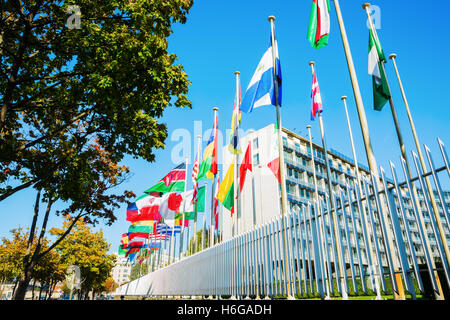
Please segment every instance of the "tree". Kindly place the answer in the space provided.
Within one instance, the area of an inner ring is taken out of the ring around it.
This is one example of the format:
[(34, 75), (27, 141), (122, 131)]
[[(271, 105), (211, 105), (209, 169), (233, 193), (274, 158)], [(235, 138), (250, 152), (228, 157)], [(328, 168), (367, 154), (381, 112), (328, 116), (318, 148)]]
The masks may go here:
[[(71, 164), (57, 172), (45, 182), (40, 182), (35, 202), (35, 208), (26, 253), (23, 259), (23, 268), (14, 299), (23, 299), (28, 285), (32, 277), (32, 271), (39, 261), (62, 241), (68, 235), (75, 224), (79, 221), (95, 225), (99, 218), (106, 220), (106, 224), (111, 224), (116, 218), (113, 211), (128, 199), (135, 196), (132, 192), (126, 190), (122, 196), (108, 193), (109, 189), (113, 188), (126, 179), (127, 167), (118, 165), (112, 160), (109, 153), (101, 149), (94, 143), (80, 153), (74, 155)], [(54, 212), (58, 215), (66, 216), (68, 222), (65, 229), (53, 243), (44, 249), (42, 243), (46, 233), (48, 221), (54, 202), (58, 200), (62, 200), (69, 203), (66, 209)], [(41, 201), (47, 204), (43, 219), (41, 230), (37, 240), (36, 246), (32, 248), (32, 239), (37, 236), (36, 227)], [(51, 164), (51, 158), (47, 161)]]
[[(0, 246), (0, 282), (16, 282), (16, 283), (23, 271), (23, 260), (27, 250), (29, 236), (29, 232), (23, 232), (23, 228), (21, 228), (11, 230), (12, 239), (2, 238), (2, 242)], [(32, 278), (40, 282), (41, 286), (46, 285), (51, 289), (59, 281), (64, 280), (64, 271), (66, 266), (61, 264), (60, 256), (56, 253), (52, 252), (39, 261), (33, 268), (30, 273)], [(43, 238), (41, 246), (44, 250), (48, 249), (49, 240)], [(35, 249), (37, 245), (37, 237), (32, 238), (32, 248)], [(47, 297), (51, 293), (47, 291)]]
[(110, 275), (107, 280), (105, 282), (103, 290), (104, 292), (109, 293), (114, 292), (118, 287), (118, 285)]
[[(209, 239), (210, 239), (209, 235), (209, 231), (208, 229), (204, 232), (203, 230), (197, 231), (197, 241), (195, 246), (194, 242), (194, 238), (193, 236), (189, 242), (188, 248), (188, 252), (194, 253), (202, 250), (202, 245), (205, 249), (209, 247)], [(194, 251), (194, 244), (196, 249)]]
[[(72, 232), (68, 235), (57, 245), (55, 249), (61, 256), (62, 261), (67, 265), (75, 265), (80, 268), (81, 276), (81, 295), (87, 298), (87, 294), (91, 291), (98, 293), (104, 291), (106, 281), (110, 276), (111, 271), (115, 263), (115, 256), (107, 254), (110, 246), (104, 237), (101, 231), (95, 232), (91, 231), (87, 223), (81, 221), (77, 221), (74, 226)], [(66, 217), (63, 228), (52, 228), (50, 231), (51, 234), (58, 236), (62, 235), (71, 223), (70, 218)]]
[(14, 282), (20, 275), (22, 271), (23, 266), (22, 261), (25, 253), (27, 242), (27, 234), (22, 232), (22, 228), (18, 228), (10, 231), (12, 235), (12, 240), (4, 237), (1, 239), (0, 252), (0, 283), (10, 282)]
[[(89, 124), (85, 132), (96, 133), (102, 147), (119, 158), (125, 153), (142, 157), (150, 161), (154, 160), (153, 149), (162, 147), (167, 134), (165, 125), (157, 121), (167, 106), (190, 107), (192, 103), (186, 98), (189, 82), (182, 66), (175, 65), (176, 55), (168, 53), (168, 38), (172, 32), (172, 24), (178, 22), (185, 23), (187, 14), (192, 4), (192, 0), (163, 0), (131, 1), (127, 0), (27, 1), (8, 1), (1, 6), (0, 29), (0, 81), (1, 103), (0, 115), (1, 161), (7, 163), (3, 169), (4, 176), (13, 176), (25, 184), (31, 181), (30, 185), (37, 183), (42, 177), (24, 177), (21, 168), (24, 164), (19, 159), (32, 156), (32, 149), (82, 120)], [(71, 5), (77, 5), (82, 15), (80, 29), (69, 29), (67, 25), (69, 15), (67, 11)]]
[[(156, 0), (131, 1), (127, 0), (27, 1), (18, 0), (2, 3), (0, 9), (0, 201), (25, 188), (32, 187), (36, 189), (35, 211), (30, 230), (30, 239), (35, 236), (39, 203), (44, 202), (47, 206), (36, 248), (32, 251), (30, 240), (23, 261), (23, 269), (14, 299), (23, 299), (34, 266), (68, 234), (75, 223), (80, 220), (96, 225), (100, 217), (109, 224), (116, 220), (112, 210), (134, 195), (130, 191), (118, 196), (107, 192), (126, 178), (128, 168), (118, 165), (126, 154), (154, 161), (153, 148), (163, 148), (167, 133), (167, 126), (159, 121), (166, 106), (192, 107), (186, 96), (190, 84), (182, 66), (175, 64), (177, 56), (168, 52), (168, 38), (172, 32), (172, 23), (184, 23), (193, 1), (187, 0)], [(64, 201), (69, 207), (55, 214), (72, 215), (72, 224), (46, 251), (41, 248), (49, 215), (55, 201)], [(80, 29), (69, 29), (67, 23), (69, 6), (77, 4), (82, 14)]]

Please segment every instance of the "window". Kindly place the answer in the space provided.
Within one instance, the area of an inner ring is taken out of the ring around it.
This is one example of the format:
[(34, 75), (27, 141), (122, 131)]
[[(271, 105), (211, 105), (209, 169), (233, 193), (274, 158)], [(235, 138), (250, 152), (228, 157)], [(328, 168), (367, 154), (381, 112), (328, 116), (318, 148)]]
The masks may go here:
[(283, 137), (282, 140), (283, 140), (283, 144), (284, 146), (288, 146), (288, 142), (286, 137)]
[(259, 154), (257, 153), (253, 155), (253, 165), (259, 165)]
[(258, 138), (255, 138), (253, 141), (253, 147), (254, 151), (256, 149), (258, 149), (259, 143), (258, 142)]

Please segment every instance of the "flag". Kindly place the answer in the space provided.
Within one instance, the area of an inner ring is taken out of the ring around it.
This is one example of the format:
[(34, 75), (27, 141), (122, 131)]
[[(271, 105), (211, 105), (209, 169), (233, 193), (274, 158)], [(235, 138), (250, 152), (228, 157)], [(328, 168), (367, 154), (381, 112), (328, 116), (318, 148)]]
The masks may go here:
[(272, 134), (270, 147), (271, 147), (269, 159), (269, 161), (267, 164), (268, 168), (272, 171), (277, 179), (278, 183), (281, 184), (280, 164), (280, 160), (278, 146), (277, 127), (276, 124), (274, 130)]
[(383, 107), (390, 98), (390, 92), (385, 73), (381, 64), (386, 60), (382, 49), (378, 39), (377, 35), (372, 33), (372, 30), (370, 30), (369, 37), (369, 44), (368, 67), (368, 73), (372, 75), (373, 97), (374, 105), (374, 109), (378, 111), (382, 110)]
[(277, 76), (278, 90), (278, 103), (281, 107), (281, 81), (282, 77), (281, 72), (281, 67), (278, 52), (278, 48), (276, 39), (274, 46), (272, 43), (272, 38), (271, 36), (269, 47), (262, 57), (250, 82), (248, 86), (240, 107), (241, 110), (249, 114), (255, 108), (267, 105), (276, 105), (275, 90), (274, 68), (272, 50), (275, 52), (275, 70)]
[(181, 219), (183, 214), (184, 214), (184, 219), (187, 220), (194, 220), (195, 218), (195, 214), (192, 210), (192, 212), (179, 212), (175, 214), (175, 219)]
[(129, 234), (128, 233), (124, 233), (123, 235), (122, 233), (122, 238), (121, 242), (126, 246), (128, 243), (129, 237), (128, 239)]
[(184, 162), (176, 167), (165, 176), (155, 185), (148, 189), (144, 191), (145, 193), (158, 192), (162, 192), (162, 193), (178, 191), (184, 191), (185, 187), (186, 166)]
[(162, 218), (164, 219), (165, 223), (171, 223), (173, 222), (168, 222), (168, 220), (174, 220), (175, 218), (175, 213), (178, 212), (180, 205), (182, 201), (182, 196), (179, 194), (177, 194), (174, 192), (170, 193), (168, 193), (164, 194), (161, 198), (161, 203), (159, 207), (159, 212)]
[(240, 79), (241, 78), (237, 77), (238, 85), (238, 90), (236, 93), (236, 98), (234, 104), (231, 124), (230, 141), (228, 147), (229, 151), (233, 154), (237, 154), (241, 153), (241, 148), (240, 148), (238, 131), (241, 120), (241, 112), (240, 108), (241, 100), (241, 92)]
[(218, 207), (218, 199), (217, 194), (218, 196), (218, 191), (220, 184), (220, 177), (218, 174), (217, 179), (217, 181), (215, 189), (214, 201), (213, 206), (214, 204), (214, 210), (215, 226), (215, 230), (218, 230), (218, 214), (219, 216)]
[(145, 238), (138, 237), (129, 242), (129, 245), (128, 243), (127, 248), (131, 249), (134, 248), (141, 248), (144, 243), (144, 241), (147, 239)]
[(129, 226), (128, 233), (153, 233), (153, 229), (155, 222), (156, 221), (150, 220), (145, 220), (141, 221), (137, 221), (133, 223)]
[(318, 49), (328, 44), (328, 40), (330, 28), (330, 18), (329, 14), (330, 8), (329, 0), (313, 0), (308, 29), (307, 38), (313, 48)]
[[(193, 201), (195, 190), (190, 190), (185, 192), (181, 193), (182, 199), (183, 199), (180, 205), (179, 209), (180, 215), (182, 212), (187, 213), (193, 213), (195, 209)], [(197, 212), (204, 212), (205, 210), (205, 190), (206, 190), (205, 186), (201, 186), (203, 187), (198, 188), (197, 199)], [(177, 217), (177, 214), (174, 216)]]
[(248, 170), (252, 171), (252, 167), (251, 150), (251, 142), (249, 142), (244, 158), (240, 166), (240, 192), (242, 192), (243, 186), (244, 184), (247, 171)]
[(125, 253), (125, 257), (128, 257), (128, 259), (131, 265), (133, 265), (135, 264), (135, 260), (134, 260), (138, 251), (141, 249), (139, 248), (134, 248), (129, 250), (128, 250), (126, 254)]
[(150, 220), (155, 221), (159, 221), (161, 218), (159, 211), (159, 206), (161, 202), (161, 198), (148, 195), (144, 196), (146, 197), (141, 197), (135, 202), (128, 205), (127, 212), (127, 216), (126, 220), (133, 223), (139, 221), (146, 221)]
[(198, 185), (197, 178), (199, 170), (199, 162), (198, 155), (197, 153), (196, 158), (193, 167), (192, 171), (192, 175), (193, 189), (194, 190), (193, 194), (192, 203), (194, 203), (197, 201)]
[(234, 160), (233, 160), (228, 168), (228, 169), (224, 178), (219, 187), (219, 189), (217, 195), (218, 200), (219, 200), (226, 209), (231, 210), (234, 204)]
[(138, 238), (144, 239), (148, 238), (148, 236), (152, 233), (146, 232), (131, 232), (128, 237), (129, 241), (133, 241), (133, 239)]
[(183, 221), (184, 221), (184, 227), (189, 227), (189, 222), (190, 220), (184, 218), (184, 220), (183, 219), (183, 217), (179, 218), (175, 218), (175, 222), (174, 225), (177, 226), (183, 226)]
[(322, 111), (322, 103), (320, 91), (319, 86), (315, 72), (313, 72), (313, 77), (311, 95), (312, 101), (311, 120), (314, 120), (317, 113), (321, 113)]
[(181, 226), (174, 226), (172, 227), (168, 225), (164, 224), (157, 224), (157, 232), (161, 234), (165, 234), (169, 236), (173, 234), (176, 234), (181, 232)]
[(127, 250), (123, 248), (123, 245), (119, 245), (118, 251), (118, 255), (125, 255), (127, 251)]
[(217, 164), (218, 142), (218, 115), (216, 114), (212, 130), (206, 146), (196, 181), (199, 182), (205, 179), (212, 179), (217, 172)]
[(148, 239), (154, 241), (158, 241), (169, 240), (170, 238), (169, 236), (157, 233), (158, 234), (153, 234), (149, 235)]

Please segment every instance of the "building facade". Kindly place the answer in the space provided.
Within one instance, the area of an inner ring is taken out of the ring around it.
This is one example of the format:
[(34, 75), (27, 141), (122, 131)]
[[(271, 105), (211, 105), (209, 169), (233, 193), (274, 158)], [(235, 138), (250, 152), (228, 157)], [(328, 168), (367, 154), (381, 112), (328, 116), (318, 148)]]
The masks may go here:
[(127, 258), (126, 259), (123, 255), (119, 255), (115, 254), (116, 256), (116, 263), (111, 272), (111, 275), (114, 281), (119, 285), (130, 281), (131, 265)]
[[(313, 143), (313, 150), (311, 150), (309, 140), (289, 130), (283, 128), (282, 134), (284, 155), (287, 199), (287, 211), (296, 212), (309, 203), (313, 203), (315, 190), (313, 164), (314, 160), (317, 189), (320, 199), (325, 202), (325, 196), (328, 192), (328, 178), (325, 160), (329, 162), (333, 191), (338, 195), (345, 193), (346, 187), (353, 188), (356, 177), (355, 166), (353, 160), (339, 152), (330, 148), (326, 158), (322, 146)], [(274, 152), (279, 153), (274, 135), (276, 127), (272, 124), (259, 130), (252, 132), (241, 138), (242, 157), (250, 142), (252, 149), (253, 171), (247, 174), (243, 189), (239, 200), (238, 219), (228, 211), (224, 209), (223, 216), (223, 239), (227, 240), (237, 234), (250, 230), (255, 226), (268, 222), (280, 214), (280, 193), (277, 179), (267, 165), (274, 157)], [(402, 187), (401, 192), (415, 252), (419, 263), (425, 263), (424, 254), (410, 196), (407, 187)], [(362, 232), (360, 223), (356, 222), (356, 229), (357, 237), (355, 237), (350, 212), (344, 219), (343, 215), (339, 217), (343, 232), (346, 221), (349, 234), (349, 246), (344, 238), (345, 246), (350, 248), (355, 254), (357, 244), (366, 257)], [(432, 253), (437, 257), (438, 253), (436, 241), (430, 221), (423, 194), (419, 188), (418, 195)], [(382, 232), (379, 221), (375, 221), (375, 225), (383, 264), (388, 264), (382, 242)], [(450, 242), (450, 234), (449, 227), (446, 223), (442, 206), (436, 193), (441, 219), (448, 242)], [(234, 157), (225, 146), (223, 150), (223, 168), (225, 173)], [(358, 164), (360, 174), (366, 181), (371, 181), (370, 171), (366, 166)], [(445, 205), (450, 209), (450, 192), (444, 191), (444, 197)], [(402, 231), (405, 235), (405, 223), (400, 216)], [(397, 195), (394, 190), (394, 198), (399, 211), (399, 204)], [(349, 251), (345, 249), (346, 262), (350, 261)], [(328, 231), (328, 242), (331, 247), (331, 233)], [(388, 187), (392, 186), (392, 180), (387, 178)], [(372, 208), (376, 208), (375, 200), (371, 200)], [(354, 239), (358, 239), (359, 244), (355, 243)], [(355, 190), (352, 194), (356, 200)]]

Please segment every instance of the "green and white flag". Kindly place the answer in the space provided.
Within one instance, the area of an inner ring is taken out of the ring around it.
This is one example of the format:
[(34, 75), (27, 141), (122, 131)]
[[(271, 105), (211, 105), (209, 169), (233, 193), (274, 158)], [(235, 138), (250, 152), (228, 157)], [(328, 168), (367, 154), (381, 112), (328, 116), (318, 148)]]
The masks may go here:
[(372, 75), (374, 109), (380, 111), (389, 99), (391, 95), (384, 70), (381, 65), (385, 59), (384, 53), (378, 40), (377, 36), (372, 33), (370, 29), (369, 40), (368, 69), (368, 73)]
[(329, 0), (313, 0), (307, 34), (307, 38), (313, 48), (318, 49), (328, 44), (328, 40), (330, 29), (330, 17), (329, 13), (330, 9)]

